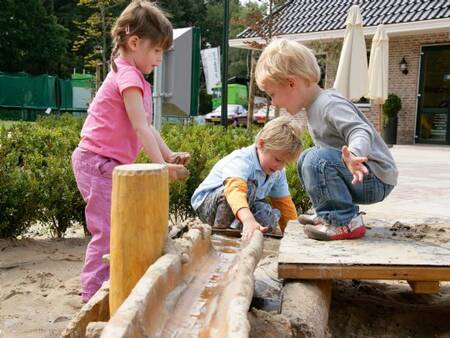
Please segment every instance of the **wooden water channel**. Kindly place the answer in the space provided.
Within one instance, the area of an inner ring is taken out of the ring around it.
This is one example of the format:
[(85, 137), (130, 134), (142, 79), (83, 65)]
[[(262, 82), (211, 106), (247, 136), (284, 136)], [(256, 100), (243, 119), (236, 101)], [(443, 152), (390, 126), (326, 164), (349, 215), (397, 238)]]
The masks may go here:
[(253, 296), (253, 272), (262, 253), (263, 239), (261, 232), (255, 233), (251, 240), (241, 248), (240, 240), (211, 235), (211, 227), (200, 224), (175, 241), (167, 240), (168, 198), (168, 176), (167, 167), (153, 164), (135, 164), (116, 167), (113, 174), (110, 279), (81, 310), (62, 333), (63, 337), (247, 337), (250, 327), (246, 316)]
[(240, 248), (240, 239), (212, 235), (209, 226), (198, 226), (187, 233), (181, 238), (176, 240), (172, 247), (149, 268), (111, 318), (109, 314), (109, 287), (108, 283), (88, 302), (71, 322), (61, 336), (64, 337), (247, 337), (250, 328), (247, 318), (247, 314), (253, 294), (253, 272), (262, 252), (262, 235), (258, 232), (244, 248)]

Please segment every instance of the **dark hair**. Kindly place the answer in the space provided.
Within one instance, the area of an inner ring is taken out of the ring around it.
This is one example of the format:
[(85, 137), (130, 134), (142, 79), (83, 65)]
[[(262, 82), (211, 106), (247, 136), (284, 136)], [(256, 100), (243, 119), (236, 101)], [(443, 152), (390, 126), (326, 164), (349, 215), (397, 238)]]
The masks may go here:
[(130, 36), (135, 35), (141, 38), (150, 40), (153, 46), (160, 46), (164, 49), (168, 49), (172, 45), (173, 39), (173, 30), (167, 14), (163, 11), (155, 4), (145, 0), (133, 0), (124, 10), (116, 21), (111, 31), (113, 42), (113, 47), (111, 55), (111, 65), (114, 71), (117, 71), (117, 67), (114, 61), (118, 53), (120, 48), (126, 48), (126, 44)]

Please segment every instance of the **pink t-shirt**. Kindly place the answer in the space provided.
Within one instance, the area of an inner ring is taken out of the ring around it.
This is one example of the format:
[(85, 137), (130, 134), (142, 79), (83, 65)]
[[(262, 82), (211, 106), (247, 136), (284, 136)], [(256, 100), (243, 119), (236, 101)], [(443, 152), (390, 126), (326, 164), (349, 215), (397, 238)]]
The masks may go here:
[(138, 139), (129, 119), (126, 111), (122, 95), (124, 90), (131, 87), (137, 87), (142, 90), (144, 107), (148, 123), (151, 124), (152, 120), (152, 97), (150, 85), (145, 79), (142, 73), (135, 67), (122, 58), (119, 57), (114, 60), (118, 68), (117, 72), (110, 71), (97, 93), (88, 110), (88, 115), (81, 132), (81, 140), (79, 145), (81, 148), (89, 150), (102, 156), (114, 159), (121, 163), (125, 164), (134, 162), (142, 146)]

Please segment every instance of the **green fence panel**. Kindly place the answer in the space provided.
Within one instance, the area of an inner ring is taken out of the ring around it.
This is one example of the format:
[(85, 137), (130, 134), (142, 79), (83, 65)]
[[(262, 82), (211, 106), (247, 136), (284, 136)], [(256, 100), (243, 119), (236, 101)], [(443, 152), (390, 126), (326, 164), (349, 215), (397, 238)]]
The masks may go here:
[(56, 82), (56, 77), (48, 75), (41, 75), (33, 76), (22, 73), (9, 74), (11, 73), (0, 73), (0, 107), (20, 108), (41, 109), (45, 109), (49, 107), (53, 109), (57, 109)]
[(60, 109), (72, 109), (73, 107), (73, 95), (72, 84), (71, 80), (68, 80), (58, 79), (59, 87), (59, 96), (60, 94), (59, 101)]

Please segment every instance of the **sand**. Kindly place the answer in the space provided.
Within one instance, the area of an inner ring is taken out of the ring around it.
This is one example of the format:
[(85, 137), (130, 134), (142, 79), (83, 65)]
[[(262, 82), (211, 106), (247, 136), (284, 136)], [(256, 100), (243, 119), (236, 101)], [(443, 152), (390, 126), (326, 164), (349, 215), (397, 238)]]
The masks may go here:
[[(84, 238), (81, 228), (70, 229), (67, 238), (61, 240), (49, 239), (34, 232), (19, 240), (0, 240), (0, 337), (57, 337), (81, 306), (79, 275), (83, 263), (84, 253), (88, 238)], [(405, 281), (388, 282), (384, 281), (343, 281), (334, 283), (329, 325), (332, 337), (450, 337), (450, 283), (443, 283), (441, 293), (434, 295), (414, 295)], [(450, 246), (450, 223), (432, 219), (413, 223), (388, 223), (373, 219), (371, 224), (384, 225), (392, 237), (401, 237), (409, 240), (430, 242)], [(274, 313), (254, 310), (251, 314), (251, 337), (288, 337), (286, 330), (288, 326), (284, 319)], [(279, 241), (271, 238), (265, 238), (264, 256), (276, 258)]]
[(70, 229), (69, 238), (60, 240), (43, 238), (34, 234), (29, 238), (17, 240), (0, 240), (0, 337), (19, 337), (23, 338), (50, 337), (58, 337), (68, 322), (81, 307), (80, 286), (79, 274), (84, 257), (84, 252), (88, 239), (83, 236), (81, 231), (74, 231)]

